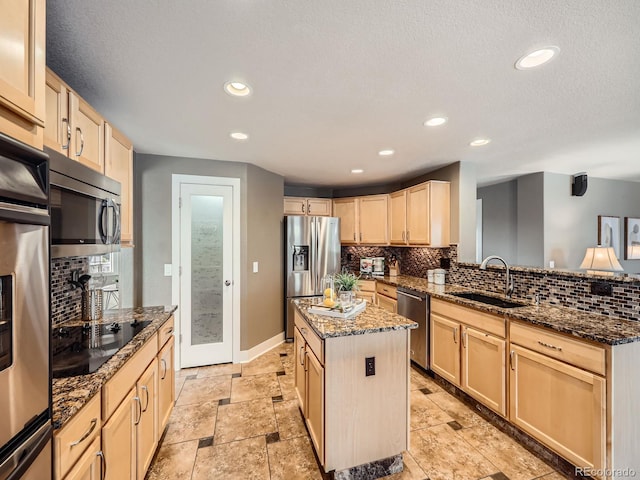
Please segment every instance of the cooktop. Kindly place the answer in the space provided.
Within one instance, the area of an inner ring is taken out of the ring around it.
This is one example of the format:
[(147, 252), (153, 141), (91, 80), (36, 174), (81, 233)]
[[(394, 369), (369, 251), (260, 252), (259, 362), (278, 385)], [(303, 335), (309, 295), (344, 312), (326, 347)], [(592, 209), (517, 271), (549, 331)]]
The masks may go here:
[(84, 326), (59, 327), (52, 331), (52, 372), (53, 378), (62, 378), (93, 373), (119, 350), (129, 342), (133, 337), (147, 326), (151, 321), (140, 322), (136, 321), (131, 323), (92, 324), (87, 322)]

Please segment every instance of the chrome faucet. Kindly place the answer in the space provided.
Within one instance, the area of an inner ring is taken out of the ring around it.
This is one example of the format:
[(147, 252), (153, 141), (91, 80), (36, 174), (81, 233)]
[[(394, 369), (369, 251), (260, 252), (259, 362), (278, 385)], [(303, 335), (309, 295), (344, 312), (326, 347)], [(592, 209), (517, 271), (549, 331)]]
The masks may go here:
[(506, 298), (511, 298), (514, 288), (514, 284), (510, 274), (510, 268), (506, 261), (502, 258), (496, 255), (492, 255), (485, 258), (480, 265), (480, 270), (486, 270), (488, 263), (492, 260), (497, 260), (503, 263), (505, 267), (506, 271), (505, 286), (505, 294)]

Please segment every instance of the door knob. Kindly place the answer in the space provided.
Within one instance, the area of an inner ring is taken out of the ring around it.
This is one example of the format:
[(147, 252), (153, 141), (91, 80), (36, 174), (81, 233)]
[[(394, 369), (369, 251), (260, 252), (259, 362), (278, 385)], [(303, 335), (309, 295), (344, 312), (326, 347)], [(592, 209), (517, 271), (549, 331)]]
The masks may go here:
[(229, 286), (231, 285), (231, 281), (227, 280), (225, 280), (225, 286)]

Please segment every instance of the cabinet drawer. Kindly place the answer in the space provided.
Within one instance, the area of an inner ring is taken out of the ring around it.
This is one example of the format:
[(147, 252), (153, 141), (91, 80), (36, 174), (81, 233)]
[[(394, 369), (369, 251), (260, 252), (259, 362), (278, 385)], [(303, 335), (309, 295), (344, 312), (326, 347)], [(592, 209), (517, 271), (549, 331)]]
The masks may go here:
[(394, 286), (389, 285), (381, 282), (376, 282), (376, 292), (382, 295), (384, 295), (391, 298), (397, 299), (397, 288)]
[(63, 478), (92, 442), (100, 433), (101, 429), (101, 396), (98, 392), (61, 430), (54, 435), (55, 469), (55, 478), (59, 480)]
[(431, 311), (484, 331), (493, 334), (502, 338), (506, 338), (506, 320), (501, 316), (495, 315), (442, 300), (431, 299)]
[(295, 316), (295, 324), (306, 341), (310, 348), (324, 366), (324, 343), (320, 337), (316, 335), (314, 331), (302, 317), (299, 312), (296, 311)]
[(363, 292), (375, 292), (376, 290), (376, 281), (374, 280), (362, 280), (362, 279), (358, 281), (358, 283), (359, 291)]
[(605, 349), (591, 344), (553, 333), (544, 329), (511, 321), (510, 338), (511, 342), (575, 366), (604, 376), (606, 372)]
[(150, 363), (154, 360), (158, 350), (157, 345), (157, 336), (155, 333), (136, 354), (130, 359), (125, 364), (102, 388), (103, 403), (102, 416), (105, 421), (108, 419), (128, 393)]
[(170, 339), (174, 332), (174, 318), (172, 315), (158, 331), (158, 350), (159, 352), (169, 339)]

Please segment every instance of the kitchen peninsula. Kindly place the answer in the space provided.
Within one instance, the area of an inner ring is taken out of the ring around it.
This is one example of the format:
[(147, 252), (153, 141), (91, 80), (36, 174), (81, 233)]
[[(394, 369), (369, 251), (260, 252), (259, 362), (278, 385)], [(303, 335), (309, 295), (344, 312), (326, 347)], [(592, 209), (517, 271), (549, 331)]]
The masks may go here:
[(295, 386), (302, 413), (319, 460), (326, 472), (335, 471), (338, 478), (377, 478), (401, 471), (403, 467), (402, 454), (409, 446), (409, 330), (418, 326), (415, 322), (372, 305), (367, 305), (365, 310), (348, 320), (310, 313), (311, 302), (307, 300), (296, 300), (294, 339), (295, 365)]

